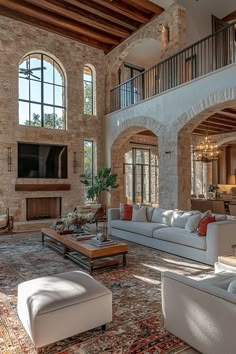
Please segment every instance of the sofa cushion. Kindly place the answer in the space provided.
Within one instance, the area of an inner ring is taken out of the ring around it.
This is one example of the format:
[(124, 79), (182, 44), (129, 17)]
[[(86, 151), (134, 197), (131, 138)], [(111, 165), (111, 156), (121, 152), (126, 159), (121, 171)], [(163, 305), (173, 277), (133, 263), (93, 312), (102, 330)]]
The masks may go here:
[(176, 227), (170, 227), (168, 228), (155, 230), (153, 233), (154, 238), (175, 243), (199, 249), (206, 250), (206, 239), (198, 236), (197, 233), (191, 233), (187, 231), (184, 229)]
[(134, 206), (133, 205), (132, 221), (135, 222), (146, 222), (147, 220), (147, 208), (143, 206), (142, 207)]
[(153, 231), (159, 228), (166, 228), (168, 227), (164, 224), (153, 223), (145, 222), (137, 222), (118, 220), (112, 220), (111, 223), (111, 227), (117, 229), (133, 233), (135, 234), (135, 233), (146, 236), (151, 237), (152, 237), (153, 233)]
[(214, 216), (216, 221), (222, 221), (227, 220), (227, 215), (225, 214), (219, 214), (211, 213), (211, 216)]
[(147, 221), (150, 222), (151, 222), (154, 209), (154, 208), (149, 206), (145, 208), (147, 208)]
[(207, 230), (207, 226), (208, 224), (216, 221), (215, 217), (213, 216), (206, 216), (204, 217), (200, 220), (200, 221), (198, 229), (198, 235), (201, 236), (206, 236)]
[(185, 230), (189, 232), (193, 232), (197, 231), (199, 223), (200, 223), (201, 217), (201, 213), (197, 213), (199, 214), (189, 216), (189, 217), (185, 226)]
[(164, 224), (168, 226), (171, 226), (171, 220), (173, 212), (173, 210), (167, 210), (160, 208), (155, 208), (152, 215), (152, 222), (157, 223)]
[(232, 293), (236, 294), (236, 279), (232, 280), (234, 281), (231, 281), (228, 287), (228, 291)]
[(185, 228), (185, 224), (186, 225), (189, 218), (192, 215), (200, 214), (200, 211), (190, 211), (174, 210), (173, 213), (171, 222), (171, 226), (174, 227)]

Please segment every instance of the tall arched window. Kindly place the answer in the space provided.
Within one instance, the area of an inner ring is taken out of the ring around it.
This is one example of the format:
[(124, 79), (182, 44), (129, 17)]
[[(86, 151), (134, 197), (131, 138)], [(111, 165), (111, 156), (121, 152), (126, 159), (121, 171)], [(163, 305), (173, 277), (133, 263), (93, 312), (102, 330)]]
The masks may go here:
[(65, 127), (66, 101), (65, 94), (65, 77), (62, 69), (58, 63), (54, 59), (47, 55), (42, 53), (32, 53), (23, 58), (19, 66), (19, 124), (31, 126), (43, 127), (57, 129), (64, 129)]
[(84, 66), (83, 74), (84, 94), (84, 114), (92, 115), (95, 114), (94, 90), (94, 77), (92, 69), (88, 66)]

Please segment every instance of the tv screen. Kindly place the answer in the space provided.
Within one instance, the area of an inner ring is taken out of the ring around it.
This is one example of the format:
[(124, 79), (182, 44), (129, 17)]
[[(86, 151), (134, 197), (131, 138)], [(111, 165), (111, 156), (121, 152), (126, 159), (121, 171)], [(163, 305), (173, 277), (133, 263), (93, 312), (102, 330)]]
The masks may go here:
[(67, 178), (67, 146), (59, 145), (36, 144), (26, 143), (18, 143), (18, 177), (21, 178)]

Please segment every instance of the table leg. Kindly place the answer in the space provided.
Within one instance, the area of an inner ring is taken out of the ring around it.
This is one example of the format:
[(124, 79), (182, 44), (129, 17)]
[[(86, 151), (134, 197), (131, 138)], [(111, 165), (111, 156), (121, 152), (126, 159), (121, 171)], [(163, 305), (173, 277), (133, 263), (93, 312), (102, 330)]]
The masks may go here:
[(45, 236), (44, 233), (41, 233), (42, 239), (42, 243), (44, 246), (44, 240)]
[(123, 266), (127, 265), (126, 264), (126, 254), (124, 252), (123, 257)]
[(89, 274), (91, 275), (93, 271), (93, 261), (89, 261)]
[(67, 252), (68, 254), (68, 247), (65, 245), (64, 244), (63, 251), (63, 255), (65, 259)]

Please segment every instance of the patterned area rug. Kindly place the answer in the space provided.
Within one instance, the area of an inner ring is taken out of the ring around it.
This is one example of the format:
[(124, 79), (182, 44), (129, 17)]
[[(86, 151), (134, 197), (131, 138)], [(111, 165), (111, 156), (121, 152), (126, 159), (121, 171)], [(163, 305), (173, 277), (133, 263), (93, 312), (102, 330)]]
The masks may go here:
[[(211, 267), (192, 261), (129, 242), (129, 252), (127, 258), (127, 266), (103, 271), (95, 271), (93, 276), (111, 290), (113, 294), (113, 321), (107, 326), (107, 330), (103, 332), (98, 328), (61, 341), (43, 348), (43, 353), (52, 354), (90, 354), (107, 353), (121, 354), (152, 353), (169, 354), (179, 353), (188, 347), (184, 342), (167, 331), (162, 327), (161, 308), (161, 272), (167, 270), (188, 275), (202, 277), (212, 271)], [(50, 249), (47, 245), (42, 246), (40, 233), (29, 233), (24, 235), (2, 236), (0, 240), (0, 353), (9, 354), (15, 354), (36, 353), (35, 349), (20, 323), (16, 314), (17, 291), (18, 284), (26, 280), (67, 271), (81, 269), (78, 265), (69, 260), (64, 258), (54, 250)]]

